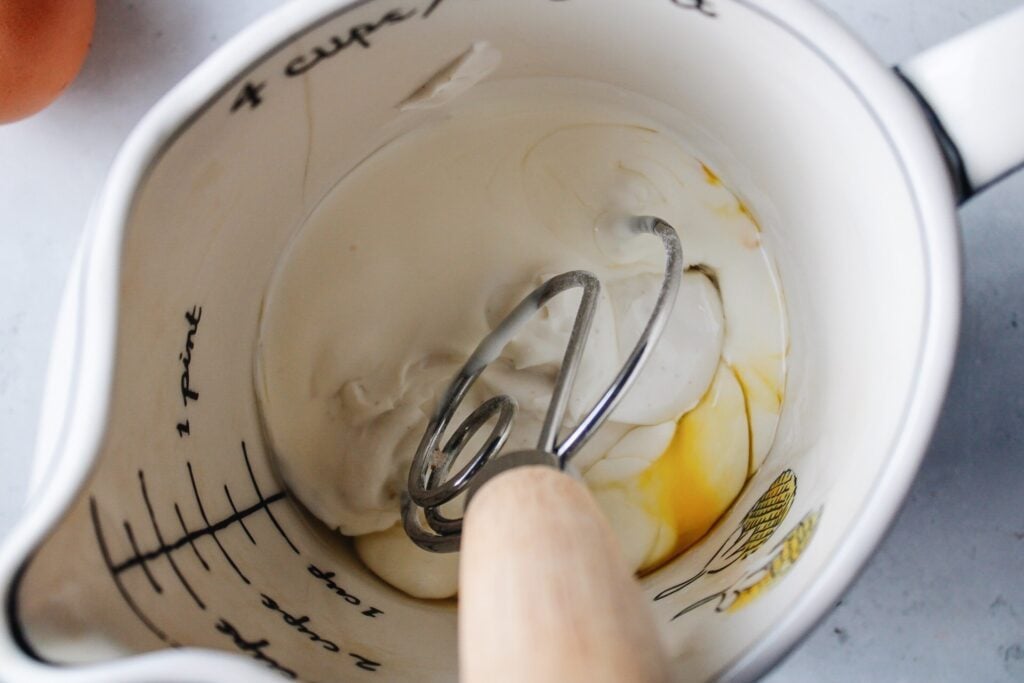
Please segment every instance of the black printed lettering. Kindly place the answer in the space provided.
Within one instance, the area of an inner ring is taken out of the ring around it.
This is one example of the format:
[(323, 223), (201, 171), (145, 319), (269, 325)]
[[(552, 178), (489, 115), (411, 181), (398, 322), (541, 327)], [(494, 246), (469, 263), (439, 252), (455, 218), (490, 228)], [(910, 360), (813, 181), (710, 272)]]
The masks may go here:
[[(347, 591), (335, 582), (336, 573), (331, 571), (326, 571), (321, 569), (315, 565), (311, 564), (307, 566), (307, 571), (318, 580), (330, 591), (348, 603), (354, 606), (359, 606), (362, 604), (360, 599)], [(362, 613), (365, 616), (374, 618), (378, 615), (384, 614), (383, 610), (368, 606)]]
[(381, 663), (367, 658), (355, 653), (350, 652), (348, 655), (356, 660), (356, 666), (367, 671), (376, 672), (381, 665)]
[(330, 652), (337, 653), (341, 651), (336, 643), (319, 635), (308, 626), (310, 620), (310, 616), (294, 616), (281, 607), (274, 599), (265, 594), (261, 593), (262, 604), (269, 609), (280, 614), (284, 623), (296, 630), (299, 633), (305, 636), (312, 642), (320, 644), (322, 648)]
[(298, 678), (296, 672), (282, 665), (264, 652), (270, 645), (269, 641), (265, 639), (250, 641), (243, 637), (240, 633), (231, 623), (224, 619), (220, 619), (216, 625), (217, 631), (229, 636), (238, 650), (249, 655), (255, 660), (265, 664), (270, 668), (293, 680)]
[(416, 10), (405, 11), (396, 9), (387, 12), (375, 22), (358, 24), (351, 27), (345, 35), (332, 35), (326, 44), (314, 47), (308, 54), (295, 57), (287, 63), (284, 72), (287, 77), (294, 77), (306, 73), (323, 61), (331, 58), (353, 45), (358, 45), (366, 50), (371, 47), (371, 36), (378, 31), (385, 27), (403, 22), (416, 14)]
[(231, 106), (230, 110), (231, 114), (248, 105), (249, 109), (254, 109), (260, 105), (263, 101), (261, 93), (266, 86), (266, 82), (255, 83), (247, 81)]
[(711, 6), (710, 0), (670, 0), (673, 4), (681, 8), (695, 10), (708, 17), (716, 17), (717, 15)]

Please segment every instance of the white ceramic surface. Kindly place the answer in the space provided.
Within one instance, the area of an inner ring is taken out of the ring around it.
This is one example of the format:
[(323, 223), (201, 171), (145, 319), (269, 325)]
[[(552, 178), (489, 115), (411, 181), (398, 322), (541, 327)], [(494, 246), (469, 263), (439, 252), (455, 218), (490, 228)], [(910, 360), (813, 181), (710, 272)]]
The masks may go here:
[[(713, 150), (716, 165), (743, 192), (749, 192), (750, 203), (766, 223), (766, 233), (784, 241), (789, 266), (782, 277), (791, 279), (786, 291), (798, 293), (792, 302), (796, 324), (801, 316), (812, 329), (803, 331), (805, 349), (801, 352), (796, 336), (794, 343), (794, 387), (810, 393), (823, 387), (835, 403), (801, 406), (797, 398), (789, 421), (808, 421), (830, 433), (822, 437), (803, 427), (790, 427), (789, 436), (781, 440), (776, 465), (802, 463), (808, 471), (798, 471), (802, 493), (810, 488), (811, 496), (797, 503), (791, 521), (797, 517), (796, 510), (813, 511), (824, 501), (828, 504), (814, 544), (794, 571), (760, 602), (743, 613), (743, 623), (733, 621), (731, 631), (742, 630), (756, 638), (766, 625), (774, 625), (772, 637), (751, 648), (739, 648), (746, 658), (738, 661), (734, 650), (729, 675), (744, 678), (759, 670), (802, 632), (839, 592), (875, 542), (890, 517), (912, 475), (935, 416), (951, 358), (956, 316), (956, 238), (950, 213), (951, 201), (935, 148), (912, 101), (894, 79), (814, 11), (795, 4), (779, 13), (778, 34), (765, 36), (771, 47), (778, 47), (777, 58), (802, 73), (821, 90), (820, 111), (794, 112), (788, 107), (792, 102), (756, 82), (748, 84), (765, 105), (765, 128), (779, 130), (779, 140), (765, 143), (764, 130), (743, 130), (745, 111), (731, 116), (725, 102), (682, 102), (693, 109), (689, 118), (705, 122), (700, 113), (725, 114), (706, 117), (714, 122), (708, 139), (725, 140), (724, 149)], [(136, 177), (146, 169), (150, 156), (169, 131), (168, 122), (186, 117), (193, 105), (204, 102), (206, 92), (214, 91), (219, 76), (245, 64), (254, 44), (272, 35), (287, 33), (289, 18), (296, 26), (304, 21), (303, 13), (314, 11), (308, 7), (281, 14), (274, 22), (266, 21), (223, 53), (172, 95), (142, 125), (122, 155), (98, 214), (89, 267), (83, 276), (85, 298), (93, 302), (90, 313), (103, 309), (110, 313), (110, 295), (116, 288), (116, 261), (120, 222), (127, 210)], [(70, 364), (79, 369), (78, 393), (65, 391), (73, 399), (86, 399), (71, 410), (70, 443), (76, 444), (77, 453), (62, 453), (61, 468), (50, 481), (47, 502), (37, 507), (33, 516), (6, 547), (7, 568), (11, 568), (17, 551), (24, 549), (47, 522), (60, 512), (62, 499), (70, 498), (90, 461), (90, 440), (99, 438), (99, 425), (103, 424), (105, 402), (95, 400), (95, 387), (106, 383), (105, 362), (111, 361), (112, 329), (103, 330), (92, 314), (84, 321), (68, 315), (65, 330), (79, 330), (81, 345), (71, 351), (90, 362), (77, 361)], [(769, 178), (767, 170), (782, 150), (799, 150), (807, 157), (795, 156), (795, 162), (812, 161), (816, 152), (810, 148), (814, 140), (833, 140), (833, 145), (853, 167), (863, 161), (876, 170), (877, 189), (903, 186), (910, 193), (901, 197), (898, 192), (880, 192), (886, 204), (867, 208), (843, 203), (844, 173), (807, 173), (817, 168), (812, 164), (794, 163), (796, 181), (814, 175), (822, 196), (798, 196), (792, 178)], [(173, 272), (177, 261), (166, 256), (181, 245), (169, 240), (160, 249), (147, 244), (137, 249), (159, 253), (158, 261), (147, 260), (127, 290), (122, 279), (122, 297), (136, 296), (139, 290), (166, 291), (167, 282), (158, 281), (162, 271), (181, 282), (181, 272)], [(831, 249), (837, 245), (814, 233), (811, 226), (839, 208), (848, 210), (828, 219), (835, 225), (848, 220), (853, 227), (863, 221), (879, 232), (849, 237), (839, 257)], [(851, 439), (864, 441), (864, 453), (856, 453), (861, 459), (854, 469), (841, 472), (823, 472), (824, 456), (820, 454), (840, 443), (843, 429), (850, 429)], [(861, 249), (860, 261), (870, 261), (869, 254), (884, 254), (876, 260), (877, 273), (896, 273), (905, 279), (903, 288), (891, 280), (874, 282), (855, 288), (849, 272), (843, 272), (842, 257), (857, 256), (857, 249)], [(903, 329), (903, 333), (888, 345), (877, 345), (879, 340), (857, 338), (857, 322), (866, 322), (880, 313), (869, 304), (887, 298), (889, 310), (882, 313), (882, 329)], [(872, 437), (899, 436), (893, 447), (871, 448), (872, 443), (856, 433), (858, 410), (873, 424), (879, 424), (870, 418), (881, 420), (906, 417), (901, 425), (898, 420)], [(196, 156), (181, 152), (179, 162), (159, 176), (162, 159), (145, 183), (166, 182), (171, 189), (187, 177)], [(891, 367), (875, 394), (879, 399), (876, 405), (867, 406), (856, 400), (859, 391), (870, 387), (871, 378), (859, 376), (863, 367)], [(133, 452), (125, 463), (129, 466), (111, 484), (122, 491), (137, 487), (135, 468), (147, 459)], [(668, 101), (662, 90), (666, 85), (655, 78), (643, 85), (636, 74), (614, 72), (607, 72), (609, 80), (628, 77), (626, 83), (642, 85)], [(894, 221), (891, 225), (914, 224), (926, 231), (927, 239), (920, 240), (921, 233), (904, 230), (907, 234), (885, 233), (886, 221)], [(807, 36), (814, 36), (829, 45), (829, 58), (823, 66), (820, 53), (802, 54), (814, 42)], [(328, 167), (337, 158), (328, 151), (319, 156), (325, 186), (337, 175)], [(116, 672), (83, 669), (61, 672), (58, 676), (104, 676), (110, 681)], [(142, 327), (128, 330), (144, 336), (154, 322), (154, 311), (150, 308), (142, 314)], [(226, 288), (236, 296), (243, 297), (253, 294), (250, 283), (239, 277), (239, 285)], [(164, 220), (173, 208), (202, 211), (194, 206), (179, 207), (172, 202), (152, 216), (153, 221)], [(145, 344), (135, 351), (140, 370), (151, 359), (151, 347)], [(291, 189), (303, 201), (314, 201), (319, 194), (305, 186)], [(829, 303), (842, 299), (847, 319), (829, 315)], [(833, 134), (839, 124), (853, 138), (848, 149)], [(132, 354), (129, 341), (137, 335), (126, 335), (122, 326), (120, 350)], [(839, 70), (846, 80), (826, 85), (828, 70)], [(811, 288), (798, 286), (802, 278), (820, 285), (820, 290), (803, 295), (799, 293)], [(656, 576), (648, 584), (652, 591), (664, 585), (666, 576)], [(145, 664), (145, 659), (119, 664), (122, 671)], [(857, 363), (843, 369), (837, 358), (857, 358)], [(875, 499), (865, 508), (865, 491), (874, 490)], [(288, 150), (308, 148), (301, 144), (287, 146), (280, 158), (287, 158)], [(729, 146), (740, 146), (745, 154), (730, 156)], [(178, 310), (180, 301), (167, 301), (168, 313)], [(239, 101), (228, 92), (220, 101), (229, 104)], [(249, 267), (251, 252), (236, 256)], [(824, 321), (828, 333), (819, 338), (818, 324)], [(229, 361), (236, 348), (228, 345), (224, 358)], [(206, 274), (208, 283), (220, 283), (216, 274)], [(136, 214), (131, 219), (133, 225), (146, 225)], [(690, 555), (689, 565), (699, 565), (701, 558)], [(825, 562), (833, 547), (840, 556)], [(211, 145), (212, 137), (200, 138), (201, 146)], [(49, 403), (60, 414), (60, 401), (55, 399)], [(59, 397), (62, 384), (58, 381), (52, 397)], [(180, 141), (175, 141), (166, 154), (171, 157)], [(709, 674), (721, 665), (705, 663)], [(16, 666), (36, 668), (19, 658)], [(923, 373), (916, 378), (906, 372), (911, 368)], [(723, 8), (721, 22), (729, 21), (729, 15)], [(842, 477), (842, 486), (834, 485), (840, 474), (851, 475)], [(304, 167), (318, 171), (308, 158)], [(131, 438), (145, 439), (145, 429)], [(261, 257), (272, 263), (273, 251)], [(753, 559), (764, 561), (769, 553), (765, 552)], [(786, 120), (795, 130), (780, 128)], [(281, 145), (287, 145), (287, 135), (280, 135)], [(883, 284), (902, 290), (893, 294)], [(160, 203), (161, 193), (153, 192), (155, 202)], [(780, 80), (785, 81), (786, 70), (779, 70)], [(705, 623), (712, 624), (717, 615), (710, 615)], [(871, 105), (858, 113), (856, 105)], [(906, 357), (898, 356), (904, 342)], [(807, 140), (807, 151), (803, 148), (798, 140)], [(738, 26), (746, 20), (735, 14)], [(900, 414), (903, 404), (909, 406), (905, 414)], [(802, 113), (806, 120), (791, 120)], [(884, 140), (890, 131), (895, 131), (889, 141)], [(68, 340), (75, 335), (68, 333), (61, 338)], [(811, 454), (815, 448), (822, 449), (817, 456)], [(661, 55), (647, 55), (648, 61)], [(830, 444), (828, 438), (836, 438), (836, 444)], [(202, 128), (202, 119), (193, 128)], [(242, 666), (234, 661), (226, 666)], [(183, 223), (164, 226), (169, 229)], [(179, 677), (188, 675), (179, 669)], [(702, 75), (695, 72), (695, 82)], [(131, 409), (139, 410), (137, 401)], [(840, 413), (848, 422), (844, 426)], [(695, 43), (703, 37), (696, 34)], [(930, 269), (930, 276), (921, 276)]]

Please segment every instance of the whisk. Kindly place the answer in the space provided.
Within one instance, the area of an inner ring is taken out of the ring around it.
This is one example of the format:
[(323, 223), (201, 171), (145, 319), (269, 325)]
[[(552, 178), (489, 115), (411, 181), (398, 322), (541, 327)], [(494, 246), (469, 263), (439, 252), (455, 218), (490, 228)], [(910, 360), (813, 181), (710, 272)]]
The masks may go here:
[[(631, 681), (653, 683), (667, 680), (667, 670), (657, 633), (617, 547), (616, 540), (584, 486), (565, 473), (572, 459), (598, 430), (638, 376), (672, 313), (682, 274), (682, 251), (677, 232), (662, 219), (648, 216), (630, 219), (628, 232), (659, 237), (665, 250), (665, 272), (655, 304), (643, 331), (619, 372), (583, 418), (560, 439), (563, 420), (595, 312), (601, 282), (589, 271), (571, 271), (553, 277), (532, 291), (484, 338), (448, 386), (430, 420), (410, 467), (407, 492), (402, 495), (403, 527), (419, 547), (435, 552), (460, 551), (459, 647), (461, 679), (470, 683)], [(445, 432), (474, 382), (516, 334), (550, 299), (575, 288), (583, 289), (581, 299), (535, 449), (499, 455), (512, 429), (518, 405), (510, 395), (497, 395), (480, 404), (445, 440)], [(468, 443), (491, 420), (494, 424), (482, 445), (454, 475), (449, 474)], [(468, 497), (464, 518), (448, 518), (440, 508), (464, 493)]]
[[(658, 339), (674, 306), (682, 274), (682, 251), (677, 232), (663, 220), (650, 216), (631, 219), (629, 227), (634, 234), (650, 233), (660, 238), (666, 253), (665, 272), (653, 310), (641, 334), (621, 369), (593, 406), (563, 440), (558, 435), (594, 316), (601, 282), (588, 271), (571, 271), (552, 277), (528, 294), (480, 343), (448, 387), (429, 422), (409, 471), (408, 490), (401, 500), (405, 532), (419, 547), (436, 552), (458, 551), (463, 520), (447, 518), (440, 507), (467, 491), (470, 495), (486, 481), (504, 470), (525, 465), (546, 465), (565, 471), (572, 459), (600, 427), (634, 381)], [(513, 397), (500, 394), (482, 403), (459, 426), (443, 446), (445, 431), (475, 381), (528, 321), (550, 300), (566, 291), (582, 287), (582, 296), (536, 447), (497, 457), (511, 432), (518, 405)], [(484, 444), (454, 476), (449, 477), (450, 470), (471, 438), (494, 417), (496, 421)]]

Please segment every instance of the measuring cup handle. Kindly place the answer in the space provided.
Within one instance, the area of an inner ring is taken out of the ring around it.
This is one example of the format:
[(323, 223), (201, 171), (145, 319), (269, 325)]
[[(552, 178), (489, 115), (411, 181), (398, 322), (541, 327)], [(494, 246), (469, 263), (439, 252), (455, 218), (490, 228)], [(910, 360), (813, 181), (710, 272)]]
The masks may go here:
[(522, 466), (503, 472), (481, 486), (469, 504), (463, 525), (460, 564), (459, 631), (460, 680), (464, 683), (513, 683), (530, 682), (589, 683), (629, 681), (640, 683), (662, 683), (669, 680), (667, 664), (652, 617), (622, 557), (612, 531), (584, 486), (551, 466)]
[(961, 202), (1024, 164), (1024, 18), (1023, 6), (924, 52), (897, 66), (897, 72), (911, 85), (930, 117), (952, 171)]

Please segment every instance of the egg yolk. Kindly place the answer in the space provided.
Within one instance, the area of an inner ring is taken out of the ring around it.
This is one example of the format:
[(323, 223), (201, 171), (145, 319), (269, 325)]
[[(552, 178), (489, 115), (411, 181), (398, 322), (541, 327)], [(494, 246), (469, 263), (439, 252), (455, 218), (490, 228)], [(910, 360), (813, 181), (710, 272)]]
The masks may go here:
[(646, 569), (681, 552), (703, 536), (739, 493), (747, 474), (746, 460), (749, 449), (749, 434), (743, 393), (733, 371), (728, 368), (722, 368), (709, 391), (695, 409), (681, 417), (671, 444), (652, 466), (639, 476), (638, 486), (646, 494), (645, 507), (650, 515), (658, 519), (665, 528), (665, 542), (657, 544), (654, 557), (649, 557)]
[[(750, 433), (745, 396), (736, 372), (723, 363), (718, 369), (711, 386), (697, 406), (678, 420), (668, 445), (660, 455), (643, 469), (625, 468), (621, 479), (589, 482), (599, 503), (622, 541), (627, 557), (639, 572), (654, 570), (699, 540), (728, 508), (739, 493), (749, 473)], [(625, 451), (620, 457), (625, 462), (636, 457)]]

